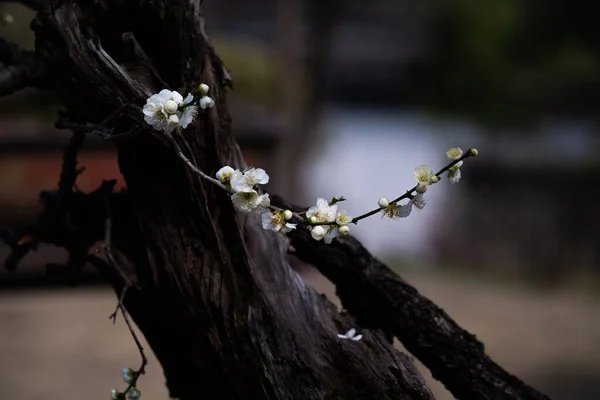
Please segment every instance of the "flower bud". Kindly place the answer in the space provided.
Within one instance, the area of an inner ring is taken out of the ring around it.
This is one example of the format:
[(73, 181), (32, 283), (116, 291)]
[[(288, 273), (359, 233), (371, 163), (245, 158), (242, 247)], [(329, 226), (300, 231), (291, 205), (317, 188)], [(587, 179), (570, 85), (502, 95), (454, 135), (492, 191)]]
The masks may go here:
[(310, 224), (314, 224), (313, 225), (317, 223), (318, 221), (316, 217), (315, 216), (311, 216), (308, 220)]
[[(422, 194), (426, 192), (427, 190), (427, 185), (419, 183), (416, 188), (416, 192)], [(432, 181), (433, 183), (433, 178)]]
[(202, 94), (202, 95), (206, 96), (207, 95), (209, 90), (209, 86), (203, 83), (199, 85), (199, 89)]
[(283, 211), (282, 215), (285, 220), (290, 220), (292, 218), (293, 214), (290, 210), (287, 210)]
[(202, 109), (211, 108), (215, 105), (213, 104), (215, 104), (213, 99), (207, 96), (205, 96), (200, 99), (200, 106)]
[(478, 156), (478, 150), (475, 148), (471, 149), (470, 148), (469, 152), (472, 157), (474, 157)]
[(176, 102), (172, 100), (168, 100), (165, 104), (164, 109), (165, 107), (165, 111), (169, 114), (173, 114), (177, 111), (178, 107), (178, 106)]
[(10, 25), (10, 24), (14, 23), (14, 19), (13, 15), (9, 14), (5, 14), (2, 19), (2, 20), (5, 24)]
[(347, 235), (351, 229), (346, 225), (339, 227), (338, 232), (343, 235)]
[(439, 182), (439, 177), (436, 175), (435, 175), (431, 177), (431, 183), (435, 183)]
[(168, 120), (170, 123), (179, 124), (180, 120), (178, 116), (175, 114), (173, 114), (169, 116)]
[(314, 227), (313, 227), (311, 231), (311, 236), (316, 240), (320, 240), (324, 237), (326, 232), (323, 226), (319, 225)]
[(387, 208), (389, 205), (389, 200), (385, 197), (383, 197), (379, 199), (378, 202), (379, 207), (383, 208)]
[(141, 391), (137, 388), (135, 387), (133, 387), (129, 389), (126, 394), (126, 398), (129, 400), (136, 400), (140, 399), (141, 395)]
[(116, 389), (112, 389), (111, 392), (111, 400), (119, 400), (119, 397), (121, 393), (117, 390)]

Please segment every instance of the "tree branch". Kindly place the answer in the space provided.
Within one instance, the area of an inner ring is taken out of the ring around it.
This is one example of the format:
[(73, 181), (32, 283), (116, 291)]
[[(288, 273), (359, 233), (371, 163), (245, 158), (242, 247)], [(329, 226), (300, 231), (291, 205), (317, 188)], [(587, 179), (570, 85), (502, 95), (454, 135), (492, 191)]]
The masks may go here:
[(34, 52), (23, 50), (19, 46), (0, 37), (0, 96), (6, 96), (26, 87), (39, 85), (41, 81), (42, 71), (41, 63), (38, 60)]
[[(484, 350), (484, 345), (473, 335), (464, 330), (446, 313), (369, 253), (357, 240), (350, 236), (340, 236), (329, 245), (313, 239), (307, 230), (297, 229), (288, 234), (298, 258), (313, 265), (336, 286), (336, 292), (346, 310), (356, 317), (359, 325), (369, 329), (377, 328), (397, 337), (409, 351), (429, 368), (434, 378), (442, 382), (458, 400), (482, 399), (497, 400), (507, 399), (548, 400), (547, 396), (530, 387), (492, 361)], [(272, 196), (272, 205), (298, 212), (303, 209), (288, 204), (278, 196)]]

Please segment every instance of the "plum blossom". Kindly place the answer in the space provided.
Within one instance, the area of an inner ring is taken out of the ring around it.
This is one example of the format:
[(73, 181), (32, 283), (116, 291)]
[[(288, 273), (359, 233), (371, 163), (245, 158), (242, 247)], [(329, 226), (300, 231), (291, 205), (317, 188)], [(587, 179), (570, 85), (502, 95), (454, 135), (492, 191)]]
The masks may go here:
[(274, 212), (266, 211), (261, 215), (262, 223), (263, 228), (267, 230), (271, 230), (285, 234), (296, 228), (296, 224), (287, 223), (284, 214), (286, 212), (272, 211)]
[(197, 106), (191, 104), (194, 98), (190, 93), (184, 100), (183, 96), (176, 91), (171, 91), (167, 89), (163, 89), (157, 94), (152, 95), (147, 101), (143, 108), (144, 118), (145, 122), (150, 125), (156, 130), (169, 133), (178, 128), (187, 128), (192, 122), (197, 115)]
[(233, 171), (230, 179), (231, 189), (237, 192), (244, 191), (249, 191), (253, 190), (254, 186), (261, 184), (265, 184), (269, 182), (269, 176), (266, 171), (260, 168), (251, 168), (243, 172), (237, 170)]
[(435, 183), (432, 178), (435, 177), (434, 173), (432, 169), (425, 165), (421, 165), (421, 166), (415, 168), (414, 172), (414, 176), (418, 183), (424, 185), (430, 185), (431, 183)]
[(270, 205), (270, 199), (268, 194), (259, 195), (256, 190), (251, 190), (249, 191), (242, 191), (234, 193), (231, 197), (234, 207), (239, 211), (245, 212), (262, 211)]
[(348, 339), (354, 341), (359, 341), (361, 340), (363, 336), (362, 334), (356, 335), (356, 329), (352, 328), (349, 330), (344, 334), (337, 334), (338, 338), (343, 339)]
[(449, 160), (458, 160), (462, 157), (463, 153), (463, 152), (460, 148), (456, 147), (458, 148), (450, 148), (446, 153), (447, 156)]
[(396, 203), (390, 205), (384, 210), (384, 215), (392, 219), (401, 218), (405, 218), (409, 216), (412, 211), (413, 206), (420, 210), (423, 209), (426, 204), (426, 200), (424, 198), (422, 193), (418, 193), (404, 205), (400, 205)]
[(225, 166), (218, 170), (216, 174), (216, 178), (223, 183), (229, 182), (232, 176), (235, 171), (232, 167), (228, 166)]
[[(331, 223), (331, 225), (319, 225), (312, 227), (311, 231), (312, 236), (315, 240), (319, 240), (323, 239), (326, 244), (331, 243), (333, 239), (338, 235), (338, 226), (336, 221), (337, 211), (337, 205), (330, 205), (328, 201), (323, 198), (317, 198), (317, 205), (310, 207), (306, 213), (307, 217), (311, 223)], [(312, 231), (317, 229), (316, 233)], [(322, 228), (323, 232), (320, 232)]]
[(463, 162), (464, 161), (459, 161), (458, 163), (448, 169), (448, 175), (449, 181), (453, 184), (455, 184), (459, 182), (461, 178), (461, 174), (460, 167), (462, 166)]

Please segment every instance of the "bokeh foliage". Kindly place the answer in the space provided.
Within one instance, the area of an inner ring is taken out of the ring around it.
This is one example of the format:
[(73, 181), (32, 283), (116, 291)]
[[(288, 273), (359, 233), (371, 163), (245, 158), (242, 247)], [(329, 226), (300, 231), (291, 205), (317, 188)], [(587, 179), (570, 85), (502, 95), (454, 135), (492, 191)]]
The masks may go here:
[(548, 0), (431, 0), (432, 19), (430, 33), (431, 47), (427, 59), (411, 67), (412, 95), (415, 102), (433, 110), (473, 117), (488, 123), (510, 123), (524, 122), (542, 114), (595, 117), (600, 103), (600, 3), (592, 1)]

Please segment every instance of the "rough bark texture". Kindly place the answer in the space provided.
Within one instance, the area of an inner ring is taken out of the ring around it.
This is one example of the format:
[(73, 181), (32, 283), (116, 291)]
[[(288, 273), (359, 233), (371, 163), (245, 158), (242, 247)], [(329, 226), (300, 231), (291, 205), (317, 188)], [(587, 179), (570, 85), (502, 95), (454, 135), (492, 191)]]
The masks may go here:
[[(431, 371), (433, 377), (442, 382), (457, 399), (546, 399), (547, 397), (528, 386), (493, 362), (485, 353), (483, 344), (473, 335), (463, 329), (439, 307), (423, 296), (413, 287), (375, 258), (352, 236), (340, 237), (327, 247), (313, 240), (309, 232), (298, 230), (290, 234), (295, 253), (300, 259), (313, 265), (336, 285), (336, 292), (346, 310), (355, 317), (360, 326), (372, 329), (381, 329), (390, 337), (394, 336)], [(273, 204), (296, 211), (301, 209), (292, 206), (279, 198), (275, 198)]]
[[(183, 399), (430, 399), (434, 398), (408, 356), (394, 349), (385, 333), (396, 335), (461, 399), (540, 399), (545, 398), (492, 363), (484, 354), (482, 346), (430, 302), (371, 257), (357, 242), (345, 238), (330, 247), (308, 240), (304, 232), (293, 236), (297, 256), (314, 263), (338, 285), (338, 292), (350, 313), (339, 313), (331, 303), (308, 287), (288, 265), (288, 239), (263, 230), (257, 217), (235, 213), (227, 194), (189, 171), (160, 134), (145, 127), (140, 109), (149, 95), (167, 87), (186, 93), (202, 82), (209, 84), (216, 106), (209, 111), (201, 111), (195, 124), (176, 140), (200, 169), (212, 176), (222, 165), (245, 166), (231, 131), (226, 99), (229, 76), (205, 35), (199, 0), (98, 1), (90, 2), (54, 1), (42, 9), (32, 24), (36, 37), (35, 63), (42, 63), (46, 86), (58, 93), (68, 110), (60, 124), (78, 131), (65, 153), (65, 168), (57, 191), (43, 194), (45, 211), (24, 241), (2, 234), (15, 251), (6, 265), (13, 268), (23, 254), (40, 241), (67, 247), (71, 255), (66, 270), (73, 276), (88, 260), (105, 273), (119, 295), (128, 276), (136, 285), (126, 292), (125, 305), (162, 365), (171, 396)], [(117, 142), (120, 167), (127, 184), (127, 192), (112, 193), (112, 183), (106, 181), (96, 193), (84, 194), (71, 190), (77, 174), (74, 156), (85, 132), (113, 135), (142, 127), (137, 136)], [(112, 220), (111, 243), (119, 268), (86, 253), (95, 243), (104, 240), (104, 219)], [(338, 340), (337, 334), (357, 325), (365, 337), (361, 342)]]

